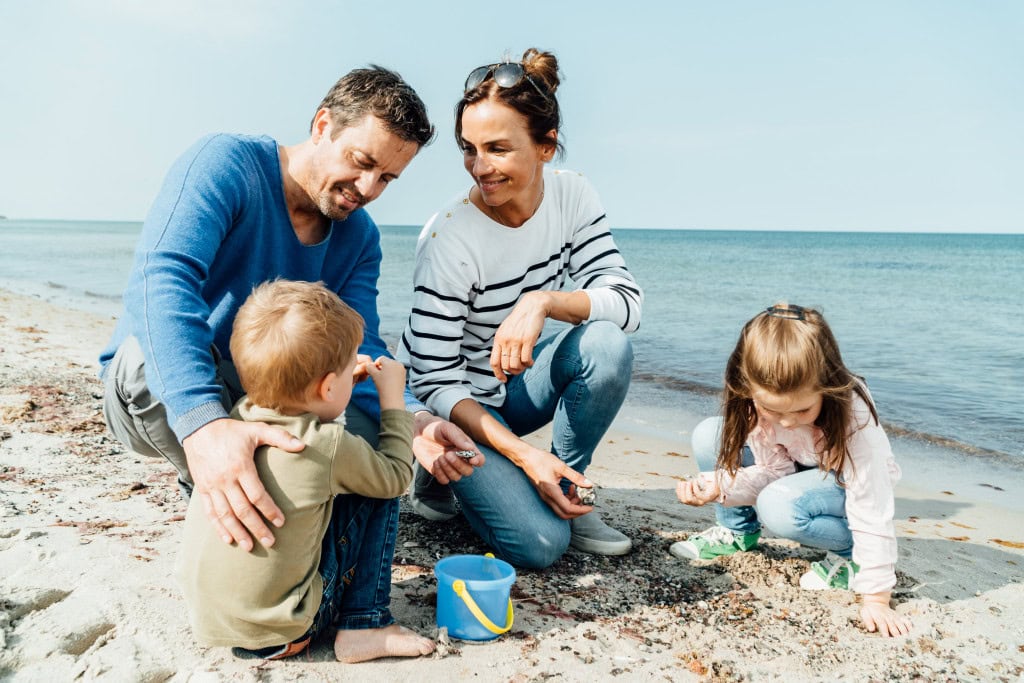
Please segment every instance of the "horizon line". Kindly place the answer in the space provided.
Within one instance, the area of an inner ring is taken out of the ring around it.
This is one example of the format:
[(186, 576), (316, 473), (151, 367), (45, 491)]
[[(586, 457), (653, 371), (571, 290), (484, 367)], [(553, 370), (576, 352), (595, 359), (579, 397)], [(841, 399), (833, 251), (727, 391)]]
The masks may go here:
[[(614, 226), (612, 230), (642, 230), (704, 232), (782, 232), (874, 234), (946, 234), (969, 235), (1024, 235), (1024, 226), (1015, 231), (969, 230), (954, 228), (831, 228), (824, 227), (812, 228), (799, 227), (783, 228), (761, 227), (720, 227), (714, 228), (670, 227)], [(0, 226), (5, 222), (42, 222), (142, 224), (144, 220), (120, 219), (99, 219), (35, 218), (12, 217), (0, 215)], [(379, 227), (421, 230), (422, 224), (377, 222)]]

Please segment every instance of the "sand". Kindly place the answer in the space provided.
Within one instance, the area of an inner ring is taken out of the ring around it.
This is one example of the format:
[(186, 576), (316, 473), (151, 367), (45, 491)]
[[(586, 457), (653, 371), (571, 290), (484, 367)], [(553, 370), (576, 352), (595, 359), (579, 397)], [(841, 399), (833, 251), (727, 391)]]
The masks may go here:
[[(928, 477), (911, 478), (896, 491), (900, 559), (896, 609), (913, 619), (914, 629), (906, 638), (884, 639), (859, 628), (855, 596), (846, 592), (801, 592), (797, 578), (823, 553), (767, 537), (757, 551), (706, 562), (682, 562), (668, 555), (668, 545), (712, 524), (712, 510), (682, 507), (673, 497), (675, 480), (695, 472), (686, 436), (694, 418), (640, 428), (628, 409), (603, 442), (587, 475), (600, 485), (599, 510), (635, 541), (635, 551), (621, 558), (594, 557), (571, 550), (546, 572), (520, 571), (514, 586), (515, 624), (508, 636), (483, 644), (452, 641), (431, 658), (337, 664), (327, 641), (291, 661), (237, 660), (226, 648), (199, 648), (192, 639), (181, 597), (171, 575), (185, 508), (169, 465), (129, 453), (105, 433), (95, 359), (114, 321), (0, 290), (0, 680), (218, 681), (377, 680), (593, 681), (598, 680), (892, 680), (1021, 680), (1024, 666), (1024, 512), (1008, 481), (994, 480), (969, 463), (961, 464), (952, 485), (930, 486)], [(462, 520), (436, 524), (419, 518), (405, 504), (393, 573), (393, 609), (401, 623), (435, 638), (435, 561), (449, 554), (487, 552)]]

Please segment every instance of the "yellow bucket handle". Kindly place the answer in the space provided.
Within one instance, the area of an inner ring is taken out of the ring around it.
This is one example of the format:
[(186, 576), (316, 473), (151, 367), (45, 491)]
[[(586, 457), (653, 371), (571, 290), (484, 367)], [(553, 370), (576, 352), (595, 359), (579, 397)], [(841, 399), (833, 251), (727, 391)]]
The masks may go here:
[[(464, 602), (469, 610), (484, 627), (494, 634), (499, 635), (507, 632), (512, 628), (514, 617), (511, 596), (508, 601), (507, 613), (506, 617), (507, 623), (505, 627), (500, 627), (493, 623), (474, 601), (467, 588), (464, 580), (460, 579), (456, 579), (452, 585), (454, 591)], [(484, 556), (494, 558), (494, 554), (488, 553)]]

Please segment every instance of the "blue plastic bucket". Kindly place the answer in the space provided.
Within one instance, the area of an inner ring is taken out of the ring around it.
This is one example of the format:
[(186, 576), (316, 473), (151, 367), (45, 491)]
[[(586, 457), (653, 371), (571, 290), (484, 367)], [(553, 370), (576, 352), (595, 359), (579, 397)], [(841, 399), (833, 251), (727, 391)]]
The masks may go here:
[(493, 639), (511, 629), (513, 622), (513, 610), (510, 593), (516, 575), (513, 566), (489, 554), (484, 556), (476, 555), (457, 555), (444, 558), (435, 565), (434, 572), (438, 580), (437, 603), (437, 627), (446, 627), (449, 635), (460, 639), (481, 641)]

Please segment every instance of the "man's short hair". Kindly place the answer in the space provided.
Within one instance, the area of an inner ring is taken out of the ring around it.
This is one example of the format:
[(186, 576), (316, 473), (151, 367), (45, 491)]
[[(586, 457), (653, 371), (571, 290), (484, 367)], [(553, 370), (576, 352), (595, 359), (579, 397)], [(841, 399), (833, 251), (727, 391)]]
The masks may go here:
[(317, 110), (329, 109), (334, 130), (332, 137), (348, 126), (355, 125), (367, 115), (373, 115), (383, 123), (386, 129), (404, 141), (412, 142), (421, 147), (428, 145), (434, 137), (436, 131), (427, 116), (426, 106), (411, 86), (397, 73), (376, 65), (371, 64), (369, 68), (355, 69), (338, 80), (322, 100)]
[(230, 345), (232, 359), (244, 389), (253, 403), (274, 410), (306, 404), (310, 387), (331, 372), (337, 372), (347, 367), (362, 340), (364, 323), (361, 316), (321, 283), (277, 280), (257, 285), (239, 310), (234, 321)]

